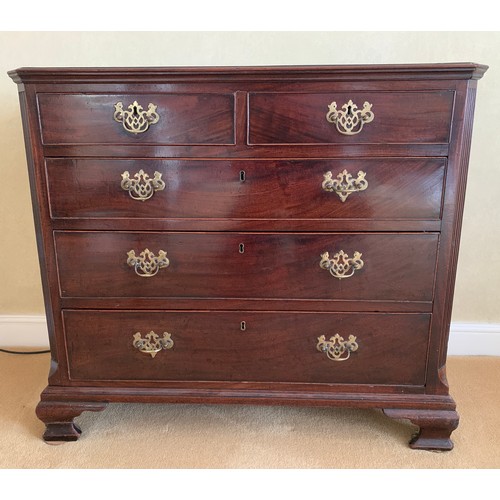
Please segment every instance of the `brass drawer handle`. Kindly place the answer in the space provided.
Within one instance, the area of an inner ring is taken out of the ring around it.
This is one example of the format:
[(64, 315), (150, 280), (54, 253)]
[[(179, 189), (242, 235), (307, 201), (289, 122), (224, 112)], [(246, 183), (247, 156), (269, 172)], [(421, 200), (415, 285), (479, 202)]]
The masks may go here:
[(127, 264), (131, 267), (133, 267), (137, 275), (143, 277), (151, 277), (156, 275), (160, 269), (168, 267), (170, 263), (168, 258), (166, 256), (166, 252), (161, 249), (156, 257), (148, 248), (141, 252), (139, 256), (136, 256), (134, 249), (127, 252)]
[(358, 350), (358, 345), (356, 341), (356, 337), (352, 335), (349, 336), (348, 340), (344, 340), (338, 333), (327, 341), (324, 335), (320, 336), (316, 347), (318, 351), (326, 353), (328, 358), (333, 361), (344, 361), (349, 359), (351, 352)]
[(163, 332), (163, 338), (160, 338), (154, 331), (150, 331), (143, 340), (140, 332), (135, 333), (133, 337), (133, 346), (139, 350), (143, 353), (150, 354), (153, 359), (159, 351), (166, 349), (170, 349), (173, 347), (174, 343), (169, 332)]
[(364, 262), (361, 259), (362, 254), (358, 252), (354, 252), (353, 258), (349, 258), (347, 254), (342, 250), (334, 254), (333, 258), (330, 259), (328, 252), (321, 254), (321, 260), (319, 264), (321, 268), (329, 271), (331, 275), (339, 279), (350, 278), (354, 273), (354, 272), (360, 269), (364, 266)]
[(365, 179), (366, 173), (362, 171), (358, 171), (358, 176), (355, 180), (352, 175), (345, 170), (343, 172), (339, 173), (334, 180), (331, 170), (324, 174), (324, 180), (322, 184), (322, 190), (329, 192), (334, 192), (338, 195), (342, 202), (344, 202), (350, 194), (366, 190), (368, 186), (368, 181)]
[(372, 122), (375, 116), (371, 109), (373, 105), (365, 101), (361, 110), (357, 108), (359, 107), (350, 100), (342, 106), (341, 110), (337, 110), (337, 103), (333, 102), (328, 105), (329, 112), (326, 114), (326, 118), (329, 123), (334, 123), (338, 132), (344, 135), (354, 135), (359, 133), (363, 129), (363, 125)]
[(144, 110), (142, 106), (136, 100), (128, 106), (126, 110), (124, 110), (122, 102), (119, 102), (114, 105), (115, 111), (113, 116), (115, 121), (122, 124), (126, 131), (136, 135), (147, 131), (150, 125), (155, 124), (159, 121), (160, 117), (156, 112), (157, 106), (151, 103), (148, 104), (148, 109)]
[(161, 179), (162, 174), (156, 171), (154, 173), (154, 177), (150, 178), (148, 174), (141, 169), (138, 173), (134, 174), (133, 178), (130, 178), (130, 174), (127, 170), (121, 174), (122, 179), (121, 184), (122, 189), (129, 192), (130, 197), (135, 200), (145, 201), (151, 198), (155, 192), (164, 190), (165, 186), (165, 182)]

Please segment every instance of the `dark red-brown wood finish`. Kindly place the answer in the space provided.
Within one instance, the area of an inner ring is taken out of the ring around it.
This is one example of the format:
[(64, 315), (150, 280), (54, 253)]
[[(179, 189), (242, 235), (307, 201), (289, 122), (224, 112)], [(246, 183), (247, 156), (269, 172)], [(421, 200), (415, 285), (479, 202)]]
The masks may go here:
[[(385, 221), (390, 231), (395, 221), (403, 219), (410, 223), (417, 221), (436, 221), (440, 219), (444, 177), (446, 165), (443, 159), (430, 158), (333, 159), (311, 160), (236, 160), (230, 161), (208, 160), (159, 160), (155, 159), (111, 160), (104, 158), (47, 158), (46, 165), (51, 214), (53, 219), (138, 219), (172, 219), (182, 224), (186, 218), (191, 224), (202, 216), (207, 224), (213, 219), (238, 219), (262, 225), (262, 221), (297, 221), (306, 220), (311, 230), (324, 228), (328, 223), (333, 231), (339, 219), (376, 220), (381, 224)], [(344, 169), (356, 176), (360, 170), (365, 172), (371, 190), (349, 198), (349, 203), (343, 203), (337, 194), (320, 189), (328, 172), (341, 173)], [(129, 172), (131, 177), (141, 171), (154, 178), (154, 172), (159, 172), (165, 184), (163, 190), (155, 192), (146, 203), (134, 203), (129, 194), (120, 187), (123, 172)], [(73, 196), (67, 197), (68, 190), (72, 190)]]
[[(206, 68), (23, 68), (10, 72), (19, 89), (52, 358), (48, 384), (36, 413), (46, 425), (46, 441), (76, 440), (81, 432), (73, 420), (84, 411), (99, 411), (110, 402), (168, 402), (343, 406), (382, 409), (388, 417), (408, 419), (421, 429), (411, 443), (412, 448), (446, 450), (453, 447), (450, 436), (459, 418), (445, 378), (446, 355), (477, 81), (488, 67), (470, 63), (418, 65)], [(334, 109), (358, 116), (349, 124), (330, 119)], [(331, 189), (334, 179), (349, 182), (353, 192)], [(122, 123), (126, 109), (131, 111), (130, 122)], [(137, 180), (135, 192), (129, 180)]]
[[(378, 385), (391, 384), (423, 386), (425, 382), (425, 364), (430, 318), (430, 314), (336, 313), (304, 312), (300, 313), (201, 311), (164, 312), (146, 311), (86, 311), (65, 310), (63, 316), (69, 354), (70, 370), (69, 376), (72, 381), (126, 381), (145, 380), (160, 383), (173, 380), (282, 382), (284, 372), (287, 382)], [(358, 347), (349, 363), (334, 362), (317, 348), (321, 335), (329, 338), (340, 332), (347, 339), (350, 334), (356, 336)], [(133, 346), (133, 337), (138, 331), (144, 337), (151, 329), (161, 335), (166, 331), (172, 336), (173, 348), (156, 354), (163, 359), (161, 363), (156, 363)]]
[[(61, 297), (156, 297), (209, 298), (370, 300), (413, 301), (432, 301), (434, 280), (433, 274), (436, 263), (438, 235), (433, 233), (410, 234), (406, 233), (278, 233), (178, 233), (84, 232), (56, 231), (54, 235)], [(352, 256), (357, 250), (362, 252), (363, 267), (355, 272), (349, 279), (339, 279), (320, 267), (321, 254), (328, 251), (331, 255), (341, 250)], [(166, 251), (169, 265), (146, 279), (127, 263), (127, 253), (132, 250), (138, 254), (146, 249), (158, 255), (161, 250)]]

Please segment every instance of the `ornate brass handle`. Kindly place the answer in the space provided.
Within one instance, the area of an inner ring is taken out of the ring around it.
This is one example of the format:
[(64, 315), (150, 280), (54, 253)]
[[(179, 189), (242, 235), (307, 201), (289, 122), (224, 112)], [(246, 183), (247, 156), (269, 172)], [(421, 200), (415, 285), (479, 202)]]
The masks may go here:
[(364, 262), (361, 259), (362, 254), (358, 252), (354, 252), (353, 258), (349, 258), (347, 254), (342, 250), (334, 254), (333, 258), (330, 259), (328, 252), (321, 254), (321, 260), (319, 264), (321, 268), (329, 271), (331, 275), (339, 279), (349, 278), (353, 275), (355, 271), (360, 269), (364, 266)]
[(133, 346), (142, 352), (148, 354), (150, 354), (153, 359), (158, 352), (164, 349), (170, 349), (173, 347), (174, 343), (169, 332), (163, 332), (163, 338), (160, 338), (154, 331), (150, 331), (143, 340), (140, 332), (135, 333), (133, 337)]
[(354, 135), (360, 133), (364, 124), (372, 122), (375, 116), (371, 109), (373, 105), (365, 101), (361, 110), (357, 108), (359, 107), (350, 100), (342, 106), (341, 110), (337, 110), (337, 103), (333, 102), (327, 106), (329, 110), (325, 117), (329, 123), (334, 123), (338, 132), (344, 135)]
[(136, 200), (145, 201), (149, 199), (153, 196), (154, 192), (163, 190), (165, 187), (165, 182), (161, 179), (162, 174), (156, 171), (154, 173), (154, 177), (151, 179), (142, 169), (131, 178), (128, 171), (123, 172), (121, 175), (122, 179), (121, 184), (122, 189), (129, 192), (130, 197)]
[(134, 250), (127, 251), (127, 264), (131, 267), (133, 267), (137, 275), (143, 277), (151, 277), (156, 275), (161, 268), (165, 268), (169, 266), (169, 260), (166, 256), (166, 252), (160, 249), (157, 257), (147, 248), (138, 255), (137, 257)]
[(347, 170), (343, 170), (343, 172), (339, 173), (335, 179), (333, 179), (333, 175), (331, 171), (329, 171), (324, 174), (324, 180), (322, 184), (323, 191), (334, 192), (338, 195), (343, 203), (351, 193), (363, 191), (368, 188), (368, 181), (365, 179), (366, 173), (362, 171), (358, 171), (358, 176), (355, 180)]
[(349, 336), (348, 340), (344, 340), (338, 333), (327, 341), (324, 335), (320, 336), (316, 347), (318, 351), (326, 353), (327, 357), (331, 360), (336, 361), (344, 361), (349, 359), (351, 352), (358, 350), (358, 345), (356, 341), (356, 337), (352, 335)]
[(150, 125), (155, 124), (159, 121), (160, 117), (156, 112), (157, 106), (151, 103), (148, 104), (148, 109), (144, 110), (142, 106), (135, 101), (127, 107), (127, 110), (124, 110), (122, 101), (115, 104), (114, 120), (122, 124), (125, 130), (136, 135), (147, 131)]

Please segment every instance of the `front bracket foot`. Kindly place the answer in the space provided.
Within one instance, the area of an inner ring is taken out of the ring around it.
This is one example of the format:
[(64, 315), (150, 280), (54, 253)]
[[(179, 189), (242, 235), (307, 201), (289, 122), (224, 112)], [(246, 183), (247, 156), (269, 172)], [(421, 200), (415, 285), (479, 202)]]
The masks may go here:
[(453, 449), (453, 443), (450, 437), (452, 432), (457, 428), (459, 421), (458, 413), (454, 410), (424, 410), (402, 409), (394, 409), (383, 409), (384, 414), (393, 419), (407, 419), (420, 428), (418, 432), (413, 436), (409, 444), (411, 448), (432, 451), (449, 451)]
[(81, 429), (74, 423), (73, 419), (77, 417), (84, 411), (101, 411), (107, 406), (107, 402), (68, 402), (46, 401), (41, 400), (36, 409), (36, 413), (39, 419), (46, 424), (46, 429), (43, 438), (46, 442), (62, 442), (75, 441), (81, 436)]

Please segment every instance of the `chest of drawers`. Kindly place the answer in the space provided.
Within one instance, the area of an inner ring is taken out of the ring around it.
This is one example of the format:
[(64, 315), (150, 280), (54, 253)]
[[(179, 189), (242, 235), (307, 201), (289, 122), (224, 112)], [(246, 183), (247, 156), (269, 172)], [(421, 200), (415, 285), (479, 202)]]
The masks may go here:
[(477, 81), (488, 67), (464, 63), (424, 65), (208, 68), (24, 68), (9, 72), (19, 89), (52, 356), (48, 387), (43, 391), (36, 415), (46, 424), (46, 441), (76, 440), (81, 432), (73, 420), (84, 411), (102, 410), (109, 402), (214, 403), (343, 406), (382, 409), (389, 417), (409, 419), (421, 429), (410, 445), (422, 449), (452, 449), (451, 435), (459, 420), (446, 380), (445, 364)]

